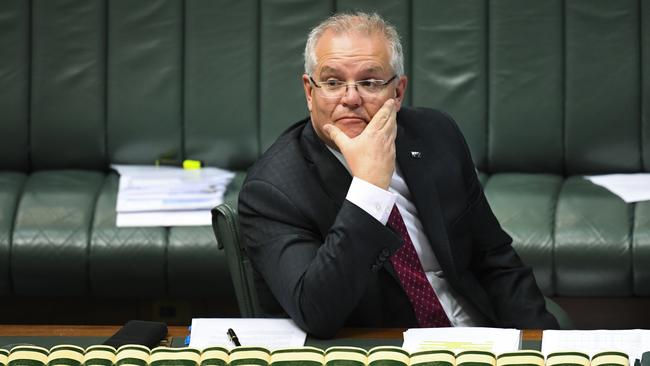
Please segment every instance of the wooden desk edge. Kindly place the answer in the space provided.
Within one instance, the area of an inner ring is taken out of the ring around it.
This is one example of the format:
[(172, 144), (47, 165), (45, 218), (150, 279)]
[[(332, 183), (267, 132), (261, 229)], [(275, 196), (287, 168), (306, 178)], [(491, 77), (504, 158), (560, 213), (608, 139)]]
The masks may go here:
[[(113, 335), (117, 330), (121, 328), (121, 325), (8, 325), (0, 324), (0, 336), (82, 336), (107, 337)], [(334, 338), (373, 339), (402, 339), (405, 328), (344, 328)], [(521, 341), (541, 341), (542, 337), (542, 330), (528, 330), (522, 330)], [(168, 337), (185, 337), (190, 334), (187, 326), (168, 326)]]
[[(120, 329), (123, 325), (10, 325), (0, 324), (0, 336), (91, 336), (96, 337), (111, 336)], [(184, 337), (190, 334), (187, 326), (168, 326), (168, 336), (175, 337)]]
[(522, 329), (521, 340), (524, 341), (542, 341), (543, 331), (544, 330), (538, 329), (524, 329), (523, 331)]
[[(7, 325), (0, 324), (0, 336), (105, 336), (110, 336), (120, 329), (122, 325)], [(385, 329), (377, 328), (347, 328), (342, 330), (337, 334), (336, 338), (390, 338), (388, 339), (402, 338), (402, 334), (407, 328), (389, 328)], [(168, 336), (175, 337), (184, 337), (190, 334), (187, 326), (168, 326)]]

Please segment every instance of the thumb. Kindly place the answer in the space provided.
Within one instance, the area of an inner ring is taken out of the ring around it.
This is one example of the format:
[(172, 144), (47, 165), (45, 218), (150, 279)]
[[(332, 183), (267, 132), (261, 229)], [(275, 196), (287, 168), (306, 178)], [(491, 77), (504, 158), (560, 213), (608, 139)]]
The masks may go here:
[(327, 124), (323, 126), (323, 130), (327, 136), (337, 147), (341, 148), (341, 145), (346, 144), (349, 140), (348, 136), (344, 133), (337, 127), (331, 124)]

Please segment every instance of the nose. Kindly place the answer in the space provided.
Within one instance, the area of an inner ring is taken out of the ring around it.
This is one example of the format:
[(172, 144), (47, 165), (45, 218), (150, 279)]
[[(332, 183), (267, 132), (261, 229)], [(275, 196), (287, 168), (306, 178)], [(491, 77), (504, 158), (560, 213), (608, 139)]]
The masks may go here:
[(344, 93), (340, 101), (343, 105), (350, 107), (355, 107), (361, 105), (362, 100), (356, 85), (350, 85), (348, 84)]

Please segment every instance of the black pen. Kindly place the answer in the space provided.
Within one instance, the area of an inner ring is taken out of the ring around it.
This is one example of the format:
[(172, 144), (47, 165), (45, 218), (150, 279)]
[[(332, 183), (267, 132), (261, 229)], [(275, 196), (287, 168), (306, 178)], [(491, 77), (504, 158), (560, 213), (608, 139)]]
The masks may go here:
[(231, 342), (236, 346), (241, 346), (238, 337), (232, 328), (229, 328), (227, 331), (227, 335)]

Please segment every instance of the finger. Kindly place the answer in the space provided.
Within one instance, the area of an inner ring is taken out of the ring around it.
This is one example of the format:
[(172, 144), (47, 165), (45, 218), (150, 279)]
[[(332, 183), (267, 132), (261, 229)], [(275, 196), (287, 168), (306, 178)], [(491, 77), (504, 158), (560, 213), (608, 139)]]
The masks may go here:
[(395, 103), (393, 99), (388, 99), (373, 117), (367, 127), (370, 127), (376, 129), (381, 129), (386, 123), (389, 119), (393, 109), (394, 109)]
[(387, 117), (384, 123), (380, 129), (396, 129), (396, 116), (398, 108), (397, 107), (393, 99), (393, 103), (391, 104), (391, 108)]
[(323, 126), (323, 130), (329, 138), (339, 149), (350, 140), (348, 136), (344, 133), (337, 127), (331, 124), (327, 124)]
[(379, 122), (381, 122), (381, 126), (378, 127), (381, 128), (385, 126), (390, 120), (392, 114), (395, 109), (395, 103), (394, 99), (388, 99), (384, 104), (382, 107), (383, 111), (381, 118)]
[(395, 141), (397, 133), (397, 126), (396, 122), (391, 122), (390, 125), (389, 133), (388, 133), (390, 141)]

